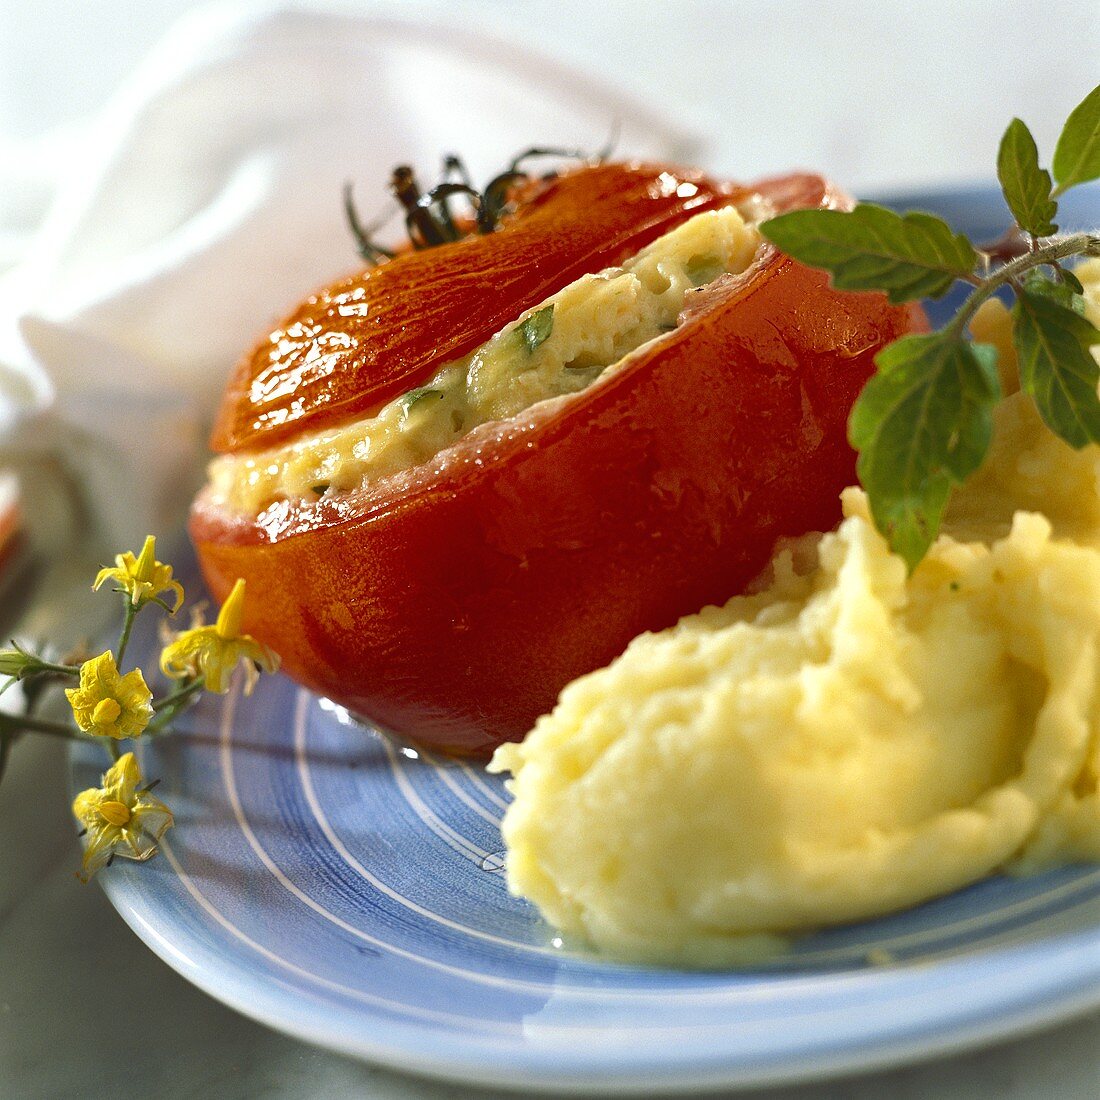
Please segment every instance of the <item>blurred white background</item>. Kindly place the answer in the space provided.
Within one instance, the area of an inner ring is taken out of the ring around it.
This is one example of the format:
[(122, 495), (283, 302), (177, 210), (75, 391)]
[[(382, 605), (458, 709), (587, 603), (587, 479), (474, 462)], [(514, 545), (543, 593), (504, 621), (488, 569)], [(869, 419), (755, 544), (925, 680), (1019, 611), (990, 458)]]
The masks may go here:
[[(297, 6), (423, 17), (518, 41), (603, 73), (640, 96), (650, 97), (707, 137), (707, 166), (745, 176), (794, 165), (823, 168), (852, 188), (869, 189), (988, 176), (997, 139), (1012, 114), (1025, 116), (1043, 148), (1050, 148), (1061, 119), (1096, 81), (1100, 51), (1100, 5), (1088, 0), (927, 0), (915, 4), (886, 0), (784, 0), (685, 0), (659, 3), (636, 0), (455, 0), (444, 1), (356, 0), (322, 4), (303, 0)], [(177, 17), (200, 5), (190, 0), (1, 0), (0, 13), (0, 140), (8, 152), (56, 127), (72, 123), (98, 108)]]
[[(885, 0), (755, 0), (287, 0), (280, 6), (358, 12), (464, 28), (550, 54), (602, 75), (628, 92), (664, 108), (670, 117), (699, 136), (700, 165), (741, 179), (801, 166), (821, 170), (855, 193), (870, 197), (929, 183), (990, 179), (998, 138), (1012, 115), (1024, 116), (1048, 157), (1062, 119), (1097, 80), (1100, 51), (1100, 5), (1093, 0), (925, 0), (920, 4)], [(173, 23), (196, 8), (233, 5), (185, 0), (0, 0), (0, 271), (17, 260), (49, 205), (58, 174), (64, 175), (69, 132), (104, 105)]]
[[(751, 177), (796, 166), (821, 169), (858, 194), (870, 194), (939, 182), (990, 179), (999, 135), (1014, 114), (1027, 120), (1048, 158), (1061, 120), (1100, 78), (1100, 5), (1094, 0), (893, 3), (888, 0), (786, 0), (782, 3), (709, 0), (651, 3), (640, 0), (451, 0), (447, 3), (382, 0), (319, 4), (297, 4), (459, 26), (535, 49), (596, 72), (655, 105), (698, 138), (702, 165), (731, 176)], [(51, 745), (23, 756), (0, 805), (0, 836), (48, 834), (49, 859), (26, 858), (8, 883), (0, 875), (0, 1097), (51, 1097), (140, 1091), (167, 1097), (459, 1097), (470, 1093), (369, 1069), (271, 1033), (210, 1001), (157, 961), (120, 922), (98, 890), (75, 890), (70, 875), (74, 850), (63, 807), (34, 793), (66, 786), (62, 755)], [(0, 0), (0, 269), (16, 259), (46, 210), (57, 176), (66, 173), (68, 138), (102, 106), (194, 0)], [(876, 1097), (1082, 1100), (1100, 1095), (1099, 1021), (1096, 1017), (985, 1052), (865, 1079), (768, 1093), (773, 1098), (870, 1100)]]

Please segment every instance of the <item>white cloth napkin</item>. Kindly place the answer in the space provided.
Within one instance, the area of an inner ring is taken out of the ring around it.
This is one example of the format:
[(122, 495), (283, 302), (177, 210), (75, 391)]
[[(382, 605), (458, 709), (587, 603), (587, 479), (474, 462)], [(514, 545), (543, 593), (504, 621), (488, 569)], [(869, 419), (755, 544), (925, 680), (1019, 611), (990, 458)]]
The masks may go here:
[[(534, 143), (599, 148), (616, 120), (621, 128), (619, 148), (626, 154), (688, 161), (699, 151), (693, 135), (595, 78), (486, 33), (446, 26), (280, 9), (245, 15), (213, 7), (180, 22), (87, 129), (41, 145), (43, 173), (56, 172), (49, 215), (27, 240), (23, 257), (0, 280), (0, 467), (64, 470), (74, 516), (115, 546), (136, 545), (144, 533), (177, 524), (205, 458), (205, 431), (229, 371), (242, 352), (311, 289), (360, 266), (342, 216), (341, 187), (353, 179), (361, 213), (369, 218), (388, 206), (384, 186), (395, 163), (412, 163), (429, 180), (444, 153), (461, 153), (478, 181), (486, 180), (520, 150)], [(46, 182), (32, 159), (0, 175), (0, 210), (12, 218), (39, 202)], [(0, 240), (19, 241), (0, 215)]]

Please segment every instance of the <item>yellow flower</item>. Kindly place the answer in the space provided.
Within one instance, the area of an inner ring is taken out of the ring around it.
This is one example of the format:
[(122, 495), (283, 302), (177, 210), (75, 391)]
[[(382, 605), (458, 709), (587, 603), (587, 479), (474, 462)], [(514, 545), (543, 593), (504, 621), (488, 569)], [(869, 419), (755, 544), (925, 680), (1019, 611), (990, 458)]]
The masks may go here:
[(267, 672), (276, 671), (280, 660), (273, 651), (247, 634), (240, 633), (245, 586), (245, 581), (239, 578), (220, 611), (214, 625), (199, 625), (179, 633), (161, 654), (160, 666), (165, 675), (177, 679), (200, 675), (204, 677), (205, 686), (210, 692), (225, 693), (228, 689), (231, 675), (240, 661), (245, 660), (246, 674), (245, 694), (250, 694), (258, 677), (257, 664)]
[(135, 608), (158, 597), (161, 593), (172, 592), (175, 597), (175, 605), (172, 611), (178, 610), (184, 598), (184, 591), (179, 582), (172, 579), (172, 567), (156, 560), (155, 553), (155, 536), (147, 536), (139, 557), (128, 551), (116, 556), (116, 568), (101, 568), (93, 585), (93, 590), (98, 590), (101, 585), (109, 580), (114, 581), (121, 590), (129, 594), (132, 604)]
[(112, 652), (108, 651), (83, 663), (80, 670), (80, 686), (66, 691), (77, 724), (81, 730), (99, 736), (107, 736), (118, 739), (137, 737), (144, 731), (154, 713), (151, 703), (151, 693), (139, 668), (120, 676)]
[(139, 861), (147, 860), (156, 853), (159, 842), (167, 829), (174, 824), (172, 811), (146, 791), (137, 789), (142, 782), (142, 775), (133, 753), (125, 753), (102, 777), (102, 787), (88, 789), (80, 793), (73, 802), (72, 812), (84, 827), (88, 836), (83, 859), (85, 882), (115, 855)]

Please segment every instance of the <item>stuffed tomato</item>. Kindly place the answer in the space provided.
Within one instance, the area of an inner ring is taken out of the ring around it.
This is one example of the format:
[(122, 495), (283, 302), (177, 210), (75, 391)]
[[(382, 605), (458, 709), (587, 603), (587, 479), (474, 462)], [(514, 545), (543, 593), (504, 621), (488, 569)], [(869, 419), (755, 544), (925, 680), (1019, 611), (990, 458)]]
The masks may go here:
[(817, 176), (796, 175), (741, 188), (662, 166), (600, 164), (542, 182), (495, 232), (400, 256), (311, 297), (237, 369), (215, 427), (211, 481), (195, 503), (190, 528), (209, 588), (222, 599), (239, 576), (249, 583), (245, 628), (280, 654), (287, 672), (309, 687), (405, 738), (455, 753), (482, 754), (525, 733), (570, 679), (607, 663), (635, 636), (740, 591), (766, 563), (778, 538), (831, 527), (839, 518), (838, 491), (854, 480), (854, 456), (846, 440), (846, 419), (880, 348), (923, 322), (919, 311), (890, 305), (882, 295), (843, 293), (762, 241), (753, 224), (765, 215), (800, 206), (842, 205), (848, 201)]

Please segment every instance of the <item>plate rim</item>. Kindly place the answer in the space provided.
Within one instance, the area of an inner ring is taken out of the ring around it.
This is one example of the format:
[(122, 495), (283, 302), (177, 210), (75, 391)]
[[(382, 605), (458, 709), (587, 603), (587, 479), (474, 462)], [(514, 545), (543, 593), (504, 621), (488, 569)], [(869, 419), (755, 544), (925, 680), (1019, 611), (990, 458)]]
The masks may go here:
[[(635, 1072), (596, 1066), (565, 1071), (558, 1065), (553, 1076), (538, 1076), (539, 1065), (510, 1066), (485, 1061), (484, 1044), (466, 1057), (434, 1053), (407, 1044), (346, 1037), (310, 1020), (307, 1014), (288, 1011), (289, 1002), (274, 995), (267, 984), (231, 955), (219, 971), (207, 968), (160, 934), (146, 916), (143, 895), (132, 893), (129, 876), (103, 876), (101, 887), (126, 924), (159, 958), (196, 987), (245, 1016), (293, 1038), (398, 1071), (456, 1084), (518, 1089), (538, 1088), (542, 1092), (562, 1094), (646, 1094), (657, 1088), (671, 1094), (718, 1088), (738, 1089), (801, 1084), (928, 1061), (1042, 1031), (1100, 1008), (1100, 927), (1075, 935), (1066, 949), (1070, 954), (1081, 940), (1097, 948), (1097, 964), (1091, 976), (1077, 975), (1081, 989), (1023, 1002), (1010, 1012), (989, 1015), (988, 1009), (976, 1009), (972, 1020), (949, 1028), (929, 1018), (913, 1033), (875, 1044), (809, 1052), (769, 1064), (764, 1058), (755, 1066), (732, 1066), (717, 1056), (712, 1064), (697, 1072), (687, 1072), (675, 1062)], [(425, 1034), (417, 1025), (384, 1021), (384, 1030), (413, 1036)], [(232, 988), (225, 987), (227, 961), (236, 976)]]

